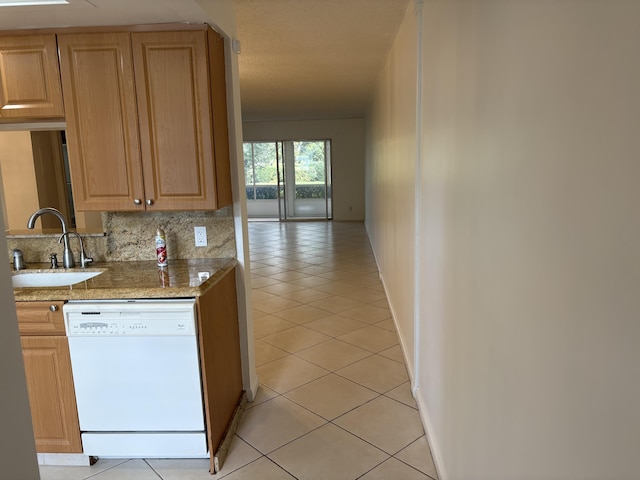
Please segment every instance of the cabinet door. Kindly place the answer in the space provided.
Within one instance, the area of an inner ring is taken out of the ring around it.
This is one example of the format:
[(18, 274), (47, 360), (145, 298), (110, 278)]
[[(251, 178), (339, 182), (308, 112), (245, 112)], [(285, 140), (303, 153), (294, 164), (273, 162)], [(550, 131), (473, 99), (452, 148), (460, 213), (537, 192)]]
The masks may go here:
[(81, 453), (82, 449), (70, 360), (67, 338), (62, 336), (23, 336), (21, 339), (33, 425), (37, 452), (70, 453)]
[(229, 150), (229, 134), (227, 114), (225, 57), (224, 50), (224, 39), (216, 32), (208, 28), (208, 38), (210, 73), (214, 143), (214, 154), (216, 171), (217, 203), (217, 208), (233, 204), (230, 168), (231, 164)]
[(147, 210), (193, 210), (216, 209), (215, 160), (213, 154), (211, 107), (209, 87), (207, 36), (205, 31), (183, 31), (179, 32), (150, 32), (132, 33), (132, 43), (138, 104), (141, 146)]
[(197, 298), (199, 321), (198, 321), (203, 392), (207, 422), (207, 433), (211, 464), (211, 471), (214, 472), (214, 458), (243, 392), (236, 286), (234, 268), (221, 279), (204, 295)]
[(58, 36), (62, 78), (67, 124), (67, 138), (72, 179), (75, 210), (86, 211), (127, 211), (144, 210), (142, 177), (134, 82), (129, 32), (117, 33), (65, 34)]
[(65, 335), (65, 329), (62, 309), (64, 301), (32, 301), (30, 302), (16, 302), (16, 308), (19, 330), (21, 335)]
[(58, 63), (56, 39), (54, 34), (0, 37), (0, 119), (39, 118), (49, 118), (64, 117), (64, 113)]

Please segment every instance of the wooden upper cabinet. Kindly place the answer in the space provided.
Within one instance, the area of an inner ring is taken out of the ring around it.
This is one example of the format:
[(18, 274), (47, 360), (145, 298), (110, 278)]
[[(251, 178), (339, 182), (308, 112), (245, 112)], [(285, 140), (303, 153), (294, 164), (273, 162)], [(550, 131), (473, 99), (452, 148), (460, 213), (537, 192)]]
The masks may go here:
[(64, 118), (64, 112), (57, 53), (56, 38), (54, 34), (0, 36), (0, 121), (6, 122), (11, 120), (49, 118)]
[(208, 27), (181, 31), (145, 31), (110, 33), (59, 34), (60, 60), (67, 121), (69, 157), (71, 167), (75, 209), (82, 211), (129, 211), (210, 210), (231, 204), (223, 39)]
[(146, 199), (152, 202), (146, 209), (170, 210), (183, 209), (216, 209), (216, 192), (209, 90), (206, 31), (187, 31), (182, 32), (149, 32), (132, 34), (132, 42), (137, 94), (142, 157)]
[(224, 48), (224, 38), (211, 29), (208, 29), (209, 67), (210, 73), (214, 147), (216, 184), (217, 188), (216, 192), (218, 207), (229, 205), (233, 202), (230, 170), (231, 166), (229, 148), (229, 135), (227, 113), (226, 86), (226, 74)]
[(143, 200), (144, 194), (140, 156), (134, 77), (129, 32), (115, 33), (59, 34), (60, 61), (67, 123), (67, 139), (73, 187), (74, 205), (77, 210), (107, 211), (130, 210), (144, 210)]

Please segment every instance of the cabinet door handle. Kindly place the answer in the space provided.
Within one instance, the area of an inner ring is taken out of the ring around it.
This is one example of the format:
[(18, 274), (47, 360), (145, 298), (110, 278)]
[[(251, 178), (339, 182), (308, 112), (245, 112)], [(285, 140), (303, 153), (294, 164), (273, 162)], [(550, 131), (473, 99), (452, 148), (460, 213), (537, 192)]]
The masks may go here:
[(152, 199), (147, 199), (146, 202), (146, 204), (150, 206), (154, 203)]
[(134, 200), (134, 204), (137, 205), (141, 205), (142, 203), (141, 199), (137, 198), (135, 199)]
[(59, 307), (56, 305), (50, 305), (49, 309), (51, 312), (55, 312), (58, 311)]

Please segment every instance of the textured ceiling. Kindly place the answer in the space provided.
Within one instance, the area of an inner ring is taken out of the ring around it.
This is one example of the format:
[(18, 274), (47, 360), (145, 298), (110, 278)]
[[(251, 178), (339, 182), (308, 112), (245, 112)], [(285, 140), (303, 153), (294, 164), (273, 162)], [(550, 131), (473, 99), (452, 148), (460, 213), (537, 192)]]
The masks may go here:
[(377, 78), (407, 8), (409, 0), (236, 0), (236, 11), (241, 51), (239, 59), (242, 108), (244, 120), (348, 118), (363, 117)]
[(75, 26), (120, 25), (143, 23), (196, 22), (206, 22), (207, 18), (194, 0), (69, 0), (69, 5), (30, 6), (26, 7), (6, 7), (0, 8), (0, 30)]
[[(410, 0), (236, 0), (236, 11), (241, 52), (239, 58), (242, 111), (245, 120), (347, 118), (363, 117), (377, 77), (408, 6)], [(207, 17), (194, 0), (70, 0), (70, 5), (0, 8), (0, 30), (13, 29), (146, 23), (187, 22), (207, 22)]]

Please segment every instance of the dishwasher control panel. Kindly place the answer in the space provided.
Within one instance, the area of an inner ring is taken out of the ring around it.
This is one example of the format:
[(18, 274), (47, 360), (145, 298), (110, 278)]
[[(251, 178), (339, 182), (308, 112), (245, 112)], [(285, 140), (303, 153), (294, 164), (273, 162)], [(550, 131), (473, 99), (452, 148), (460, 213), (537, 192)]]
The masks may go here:
[(67, 336), (116, 335), (138, 336), (153, 335), (194, 335), (195, 329), (186, 322), (178, 320), (169, 320), (165, 319), (146, 322), (128, 321), (108, 321), (104, 322), (96, 321), (86, 321), (79, 319), (70, 319), (68, 323)]
[(196, 329), (195, 301), (149, 301), (147, 302), (70, 302), (64, 305), (63, 310), (67, 336), (134, 336), (195, 335)]

